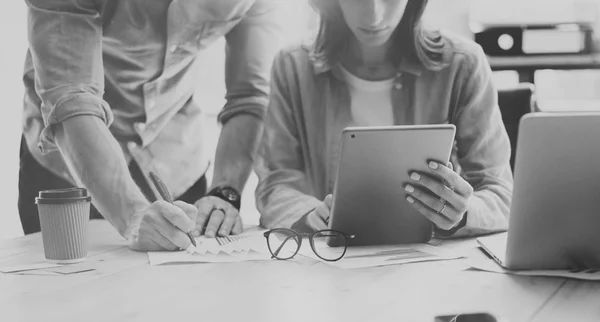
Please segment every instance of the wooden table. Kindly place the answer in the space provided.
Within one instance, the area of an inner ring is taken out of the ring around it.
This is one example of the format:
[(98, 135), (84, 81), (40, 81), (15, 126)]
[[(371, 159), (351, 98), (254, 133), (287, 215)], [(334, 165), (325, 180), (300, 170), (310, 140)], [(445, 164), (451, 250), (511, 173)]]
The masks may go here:
[[(95, 271), (63, 276), (40, 276), (0, 274), (0, 321), (303, 321), (433, 321), (434, 315), (467, 312), (489, 312), (508, 321), (600, 321), (600, 283), (570, 281), (560, 278), (522, 277), (466, 270), (463, 260), (411, 264), (344, 271), (304, 257), (286, 261), (149, 266), (147, 254), (131, 251), (126, 247), (123, 239), (104, 221), (93, 221), (89, 223), (90, 243), (87, 262), (95, 264)], [(40, 261), (44, 259), (40, 233), (0, 243), (0, 266)], [(468, 250), (471, 256), (483, 256), (473, 240), (448, 243), (444, 246)]]

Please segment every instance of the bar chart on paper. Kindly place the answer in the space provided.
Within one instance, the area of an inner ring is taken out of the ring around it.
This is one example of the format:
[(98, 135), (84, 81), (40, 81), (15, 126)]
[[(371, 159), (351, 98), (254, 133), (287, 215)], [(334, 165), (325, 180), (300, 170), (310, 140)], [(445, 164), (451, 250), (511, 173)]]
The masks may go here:
[(401, 261), (417, 259), (424, 260), (429, 258), (434, 260), (436, 257), (435, 255), (423, 252), (415, 249), (407, 248), (401, 248), (403, 249), (386, 250), (373, 253), (362, 254), (346, 256), (347, 259), (360, 259), (377, 258), (386, 257), (385, 261)]
[(192, 253), (186, 251), (172, 252), (148, 252), (149, 261), (152, 266), (164, 264), (185, 263), (219, 263), (249, 261), (271, 260), (271, 256), (262, 233), (262, 231), (253, 231), (239, 235), (223, 237), (209, 238), (203, 236), (195, 238), (197, 245), (196, 252)]
[[(369, 246), (349, 247), (345, 255), (341, 260), (333, 262), (326, 262), (327, 264), (344, 269), (353, 269), (369, 267), (406, 264), (419, 262), (449, 260), (461, 258), (463, 256), (456, 251), (424, 244), (414, 244), (412, 245), (399, 245)], [(315, 242), (315, 247), (318, 248), (319, 253), (325, 254), (329, 251), (336, 252), (333, 248), (328, 247), (324, 242)], [(301, 249), (300, 253), (305, 256), (317, 259), (310, 249)]]

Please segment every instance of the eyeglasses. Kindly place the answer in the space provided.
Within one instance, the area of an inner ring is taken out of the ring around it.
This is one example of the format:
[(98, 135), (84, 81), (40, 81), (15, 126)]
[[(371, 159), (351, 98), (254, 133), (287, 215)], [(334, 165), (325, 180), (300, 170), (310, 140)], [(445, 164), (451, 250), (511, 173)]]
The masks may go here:
[[(303, 237), (308, 237), (313, 251), (318, 257), (326, 261), (335, 261), (339, 260), (345, 255), (347, 248), (347, 240), (355, 237), (354, 235), (350, 235), (334, 230), (322, 230), (312, 233), (301, 233), (290, 229), (282, 228), (277, 228), (265, 232), (264, 235), (267, 241), (268, 247), (273, 259), (284, 260), (292, 258), (297, 254), (301, 246)], [(332, 247), (322, 248), (315, 247), (315, 241), (324, 241)]]

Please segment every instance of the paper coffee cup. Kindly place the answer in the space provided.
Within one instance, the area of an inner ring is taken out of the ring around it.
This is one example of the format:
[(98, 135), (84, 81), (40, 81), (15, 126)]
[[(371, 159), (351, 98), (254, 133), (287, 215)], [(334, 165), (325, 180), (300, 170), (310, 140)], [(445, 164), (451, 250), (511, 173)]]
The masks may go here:
[(39, 191), (39, 195), (36, 199), (40, 220), (44, 251), (46, 259), (51, 262), (61, 264), (70, 264), (84, 261), (87, 254), (87, 224), (89, 220), (90, 212), (91, 196), (89, 196), (86, 189), (80, 188)]

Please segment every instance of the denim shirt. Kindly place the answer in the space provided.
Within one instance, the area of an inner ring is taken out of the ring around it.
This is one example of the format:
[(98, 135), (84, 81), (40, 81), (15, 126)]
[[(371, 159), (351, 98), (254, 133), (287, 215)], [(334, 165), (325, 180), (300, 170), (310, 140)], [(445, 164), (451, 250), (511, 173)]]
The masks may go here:
[(99, 0), (27, 0), (29, 45), (23, 77), (26, 89), (24, 101), (23, 132), (32, 154), (41, 164), (63, 178), (74, 182), (54, 142), (53, 126), (75, 115), (93, 115), (103, 120), (121, 146), (127, 161), (136, 160), (143, 173), (156, 172), (175, 196), (182, 194), (206, 172), (210, 158), (202, 145), (203, 114), (192, 98), (196, 89), (202, 50), (224, 35), (227, 43), (226, 72), (226, 103), (217, 119), (223, 124), (242, 112), (262, 117), (268, 103), (270, 74), (273, 58), (280, 49), (281, 27), (277, 12), (278, 0), (131, 0), (121, 1)]
[[(261, 216), (260, 223), (266, 227), (289, 227), (323, 200), (326, 195), (332, 193), (341, 150), (342, 129), (357, 125), (352, 118), (349, 90), (338, 65), (330, 66), (312, 56), (310, 46), (297, 46), (282, 51), (277, 56), (273, 68), (271, 97), (265, 120), (265, 129), (256, 166), (259, 183), (256, 190), (256, 203)], [(497, 91), (492, 82), (492, 72), (482, 49), (474, 42), (449, 33), (442, 33), (447, 43), (447, 66), (439, 71), (432, 71), (409, 59), (402, 59), (398, 70), (392, 95), (395, 125), (440, 124), (454, 124), (456, 128), (455, 143), (451, 158), (457, 172), (474, 188), (474, 195), (470, 200), (466, 226), (456, 232), (455, 236), (467, 235), (506, 230), (507, 226), (513, 182), (509, 159), (511, 151), (508, 137), (497, 102)], [(398, 191), (399, 197), (404, 196), (404, 191)]]

